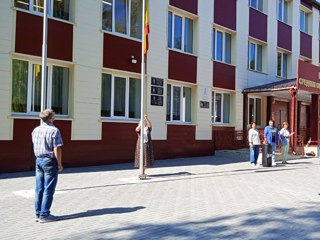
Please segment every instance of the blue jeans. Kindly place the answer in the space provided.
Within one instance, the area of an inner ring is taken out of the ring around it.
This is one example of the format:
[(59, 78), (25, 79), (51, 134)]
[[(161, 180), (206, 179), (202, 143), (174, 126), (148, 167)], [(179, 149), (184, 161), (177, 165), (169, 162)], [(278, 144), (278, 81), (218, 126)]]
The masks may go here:
[(250, 149), (250, 163), (252, 163), (257, 164), (257, 160), (259, 155), (259, 149), (260, 145), (253, 145), (253, 147), (249, 147)]
[(36, 158), (36, 178), (35, 201), (35, 213), (41, 218), (47, 217), (50, 213), (50, 209), (52, 204), (53, 198), (54, 193), (58, 178), (58, 167), (57, 160), (52, 158)]
[(271, 143), (272, 149), (272, 160), (274, 163), (275, 159), (275, 155), (277, 146), (278, 145), (274, 142)]

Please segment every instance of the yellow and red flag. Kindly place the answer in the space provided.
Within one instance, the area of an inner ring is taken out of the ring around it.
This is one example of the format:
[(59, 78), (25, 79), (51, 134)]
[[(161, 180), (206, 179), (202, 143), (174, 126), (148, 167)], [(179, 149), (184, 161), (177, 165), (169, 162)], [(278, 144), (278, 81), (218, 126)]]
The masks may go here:
[(148, 35), (150, 32), (149, 24), (148, 9), (148, 1), (146, 1), (145, 14), (145, 27), (144, 25), (145, 30), (144, 35), (144, 54), (147, 54), (148, 48), (149, 47), (148, 44)]

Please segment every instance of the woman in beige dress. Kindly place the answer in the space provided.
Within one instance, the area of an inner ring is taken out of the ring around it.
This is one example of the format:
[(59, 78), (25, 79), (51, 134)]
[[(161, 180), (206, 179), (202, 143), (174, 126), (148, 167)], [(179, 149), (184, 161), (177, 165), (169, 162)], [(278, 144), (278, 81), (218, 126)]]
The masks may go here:
[[(144, 120), (144, 124), (143, 133), (144, 149), (143, 147), (144, 158), (143, 173), (145, 173), (145, 169), (153, 165), (154, 161), (154, 157), (152, 141), (151, 137), (152, 125), (152, 124), (147, 115), (145, 115)], [(141, 123), (140, 121), (137, 127), (136, 126), (136, 131), (138, 135), (135, 152), (135, 167), (139, 168), (140, 164), (140, 141), (141, 127)]]

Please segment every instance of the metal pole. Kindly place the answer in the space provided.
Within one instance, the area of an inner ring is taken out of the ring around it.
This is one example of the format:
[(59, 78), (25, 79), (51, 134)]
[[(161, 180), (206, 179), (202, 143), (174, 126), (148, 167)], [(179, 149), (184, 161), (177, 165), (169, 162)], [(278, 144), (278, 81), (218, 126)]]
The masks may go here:
[(143, 157), (144, 149), (143, 151), (144, 143), (143, 139), (144, 125), (144, 78), (145, 64), (144, 66), (145, 58), (144, 52), (145, 34), (145, 0), (143, 0), (142, 11), (142, 38), (141, 57), (141, 119), (140, 138), (140, 153), (139, 172), (140, 173), (139, 177), (141, 180), (144, 176), (144, 155)]
[(48, 26), (47, 11), (47, 0), (44, 0), (43, 22), (43, 35), (42, 54), (42, 59), (41, 78), (41, 110), (42, 112), (45, 108), (46, 110), (46, 99), (47, 101), (46, 92), (46, 81), (47, 83), (46, 77), (47, 67), (46, 69), (47, 57), (47, 30)]

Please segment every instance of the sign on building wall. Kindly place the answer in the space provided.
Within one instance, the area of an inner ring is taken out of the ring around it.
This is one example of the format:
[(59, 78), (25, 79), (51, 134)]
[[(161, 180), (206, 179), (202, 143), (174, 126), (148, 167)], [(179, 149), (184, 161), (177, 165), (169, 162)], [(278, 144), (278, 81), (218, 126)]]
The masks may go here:
[(302, 90), (317, 94), (320, 94), (320, 67), (317, 66), (310, 63), (299, 60), (298, 63), (297, 85), (298, 90)]
[(151, 77), (151, 105), (156, 106), (163, 106), (163, 102), (164, 86), (164, 80), (159, 78)]
[(204, 87), (201, 91), (200, 102), (200, 108), (209, 108), (210, 103), (209, 102), (209, 96), (210, 90), (208, 88)]

